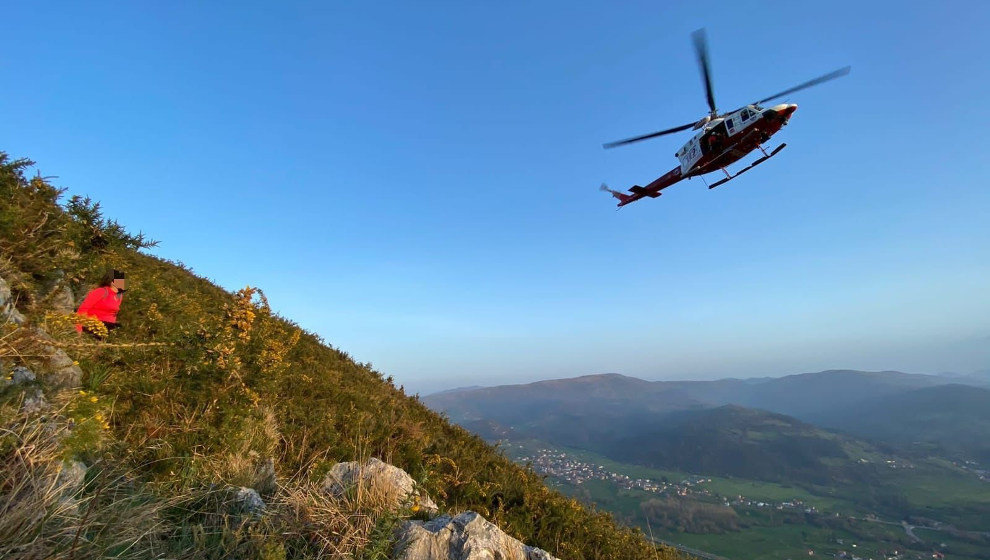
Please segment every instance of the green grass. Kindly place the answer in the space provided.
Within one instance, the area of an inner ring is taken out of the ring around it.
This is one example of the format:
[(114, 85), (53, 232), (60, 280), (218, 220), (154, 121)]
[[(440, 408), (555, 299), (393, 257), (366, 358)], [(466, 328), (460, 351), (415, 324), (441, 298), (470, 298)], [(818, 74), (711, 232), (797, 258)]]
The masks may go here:
[[(990, 482), (978, 480), (975, 476), (942, 468), (936, 471), (922, 463), (915, 469), (904, 469), (895, 471), (890, 477), (891, 483), (904, 490), (906, 498), (915, 506), (952, 507), (969, 505), (990, 504)], [(983, 525), (983, 530), (990, 530), (990, 516)]]
[[(975, 542), (970, 539), (958, 538), (944, 531), (939, 531), (916, 528), (914, 531), (915, 535), (925, 541), (932, 549), (941, 551), (946, 554), (946, 558), (968, 560), (985, 560), (990, 559), (990, 540), (982, 542)], [(942, 548), (942, 544), (947, 545)]]

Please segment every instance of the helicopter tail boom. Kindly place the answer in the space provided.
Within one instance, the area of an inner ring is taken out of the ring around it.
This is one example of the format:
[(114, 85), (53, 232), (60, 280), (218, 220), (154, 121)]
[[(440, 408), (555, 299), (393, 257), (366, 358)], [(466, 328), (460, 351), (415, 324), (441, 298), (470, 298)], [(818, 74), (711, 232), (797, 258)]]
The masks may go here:
[(618, 208), (646, 197), (656, 198), (662, 195), (661, 191), (683, 179), (680, 167), (676, 167), (668, 172), (645, 187), (636, 185), (629, 189), (629, 194), (620, 192), (609, 188), (603, 184), (601, 189), (612, 194), (612, 196), (619, 200)]

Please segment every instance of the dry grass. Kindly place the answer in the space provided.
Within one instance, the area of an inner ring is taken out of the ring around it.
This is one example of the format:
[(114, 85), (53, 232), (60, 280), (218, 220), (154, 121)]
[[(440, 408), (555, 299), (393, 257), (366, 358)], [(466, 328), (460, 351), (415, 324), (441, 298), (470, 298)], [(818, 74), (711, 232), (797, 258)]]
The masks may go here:
[(35, 559), (61, 557), (78, 559), (115, 558), (147, 558), (154, 555), (168, 527), (162, 520), (161, 512), (168, 504), (140, 492), (124, 473), (116, 474), (97, 465), (88, 472), (84, 484), (60, 474), (66, 466), (61, 441), (66, 435), (66, 427), (53, 420), (43, 422), (20, 419), (0, 430), (0, 557), (7, 559)]
[[(66, 467), (63, 442), (70, 434), (70, 427), (56, 414), (43, 419), (12, 418), (0, 430), (0, 558), (16, 560), (55, 558), (88, 559), (189, 558), (299, 558), (359, 559), (375, 539), (381, 540), (383, 522), (390, 526), (398, 520), (390, 510), (388, 496), (374, 488), (360, 488), (337, 499), (324, 491), (321, 484), (302, 477), (274, 486), (263, 512), (252, 515), (242, 511), (235, 499), (236, 487), (218, 478), (189, 485), (187, 480), (167, 487), (142, 483), (132, 475), (142, 469), (126, 470), (95, 461), (82, 482), (60, 474)], [(246, 477), (258, 469), (240, 457), (226, 467)], [(216, 458), (219, 464), (230, 458)]]

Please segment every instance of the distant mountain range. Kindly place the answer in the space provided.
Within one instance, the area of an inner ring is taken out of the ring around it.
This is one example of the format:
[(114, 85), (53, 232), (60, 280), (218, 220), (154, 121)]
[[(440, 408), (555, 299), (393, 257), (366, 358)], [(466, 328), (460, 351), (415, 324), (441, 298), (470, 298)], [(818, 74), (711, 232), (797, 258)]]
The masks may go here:
[(877, 458), (882, 451), (904, 454), (938, 454), (990, 463), (990, 388), (958, 383), (969, 378), (908, 374), (893, 371), (875, 372), (835, 370), (773, 378), (652, 382), (613, 373), (525, 384), (449, 391), (422, 398), (428, 406), (448, 414), (452, 420), (490, 439), (534, 438), (561, 445), (592, 450), (624, 462), (696, 472), (772, 480), (792, 480), (816, 484), (839, 480), (867, 480), (872, 476), (867, 457)]

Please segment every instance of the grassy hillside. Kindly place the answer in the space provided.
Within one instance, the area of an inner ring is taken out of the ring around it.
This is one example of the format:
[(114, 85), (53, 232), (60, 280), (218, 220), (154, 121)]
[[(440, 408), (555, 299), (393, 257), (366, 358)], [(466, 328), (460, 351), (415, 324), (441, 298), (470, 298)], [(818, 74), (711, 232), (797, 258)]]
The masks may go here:
[[(194, 491), (224, 484), (247, 485), (256, 475), (258, 462), (273, 456), (280, 485), (304, 489), (336, 462), (375, 456), (407, 470), (446, 510), (477, 510), (515, 537), (566, 560), (656, 558), (658, 553), (639, 533), (617, 527), (609, 515), (585, 509), (574, 500), (546, 488), (538, 476), (513, 464), (490, 446), (404, 394), (387, 375), (356, 362), (315, 335), (272, 313), (262, 291), (249, 287), (232, 294), (197, 276), (184, 266), (141, 253), (152, 243), (101, 217), (98, 205), (79, 198), (60, 203), (61, 192), (43, 179), (24, 177), (30, 163), (0, 154), (0, 274), (10, 285), (20, 308), (34, 325), (43, 326), (84, 369), (82, 391), (62, 392), (49, 419), (66, 420), (66, 434), (53, 453), (118, 473), (112, 486), (97, 484), (99, 476), (88, 475), (89, 504), (102, 504), (113, 498), (163, 504), (155, 513), (160, 542), (187, 542), (196, 555), (279, 558), (315, 556), (328, 550), (329, 528), (314, 537), (312, 516), (301, 515), (298, 503), (288, 521), (257, 523), (245, 529), (212, 518), (208, 499), (169, 502), (175, 496), (210, 496)], [(57, 295), (67, 286), (79, 300), (110, 267), (127, 271), (129, 287), (119, 318), (123, 326), (102, 343), (76, 336)], [(0, 406), (0, 452), (6, 468), (18, 462), (31, 437), (42, 437), (16, 409), (20, 395), (5, 391)], [(30, 329), (7, 324), (0, 335), (3, 375), (16, 365), (36, 366)], [(77, 520), (71, 551), (92, 539), (88, 512)], [(366, 543), (356, 547), (358, 557), (376, 558), (375, 535), (385, 533), (369, 528)], [(19, 498), (0, 487), (0, 508)], [(345, 557), (356, 548), (330, 547)], [(674, 552), (663, 549), (658, 558), (675, 558)]]

